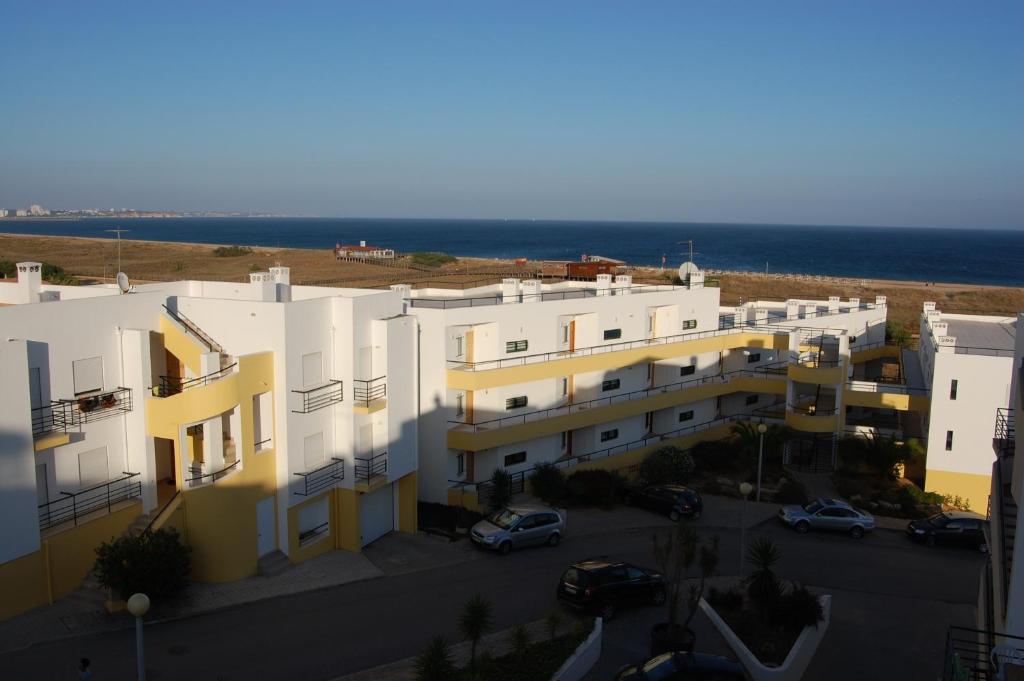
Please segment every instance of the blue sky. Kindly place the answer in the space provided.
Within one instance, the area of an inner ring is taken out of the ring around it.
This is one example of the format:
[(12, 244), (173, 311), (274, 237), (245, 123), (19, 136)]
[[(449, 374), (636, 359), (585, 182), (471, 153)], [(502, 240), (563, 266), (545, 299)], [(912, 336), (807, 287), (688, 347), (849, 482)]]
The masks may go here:
[(464, 2), (275, 3), (5, 2), (0, 5), (0, 205), (277, 211), (334, 216), (569, 218), (987, 227), (1024, 227), (1024, 2), (804, 2)]

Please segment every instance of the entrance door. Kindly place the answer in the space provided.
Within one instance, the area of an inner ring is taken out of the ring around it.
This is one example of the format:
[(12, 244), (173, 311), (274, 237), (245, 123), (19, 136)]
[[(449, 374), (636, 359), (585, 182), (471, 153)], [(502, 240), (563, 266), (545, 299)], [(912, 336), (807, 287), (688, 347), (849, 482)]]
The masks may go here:
[(361, 545), (365, 546), (394, 530), (393, 486), (388, 484), (370, 493), (362, 494), (360, 499), (361, 503), (360, 514)]
[(258, 556), (262, 556), (276, 550), (274, 497), (268, 497), (259, 501), (256, 508), (257, 518), (257, 542)]

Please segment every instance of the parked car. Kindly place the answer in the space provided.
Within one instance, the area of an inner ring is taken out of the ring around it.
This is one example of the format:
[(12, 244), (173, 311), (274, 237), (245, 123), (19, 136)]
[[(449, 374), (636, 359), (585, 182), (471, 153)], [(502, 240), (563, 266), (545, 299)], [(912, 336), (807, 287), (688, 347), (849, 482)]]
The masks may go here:
[(796, 505), (786, 506), (780, 509), (778, 517), (781, 522), (801, 533), (805, 533), (812, 529), (846, 532), (851, 536), (860, 539), (865, 533), (874, 529), (875, 523), (873, 516), (866, 512), (856, 509), (845, 501), (820, 497), (803, 507)]
[(486, 549), (495, 550), (504, 555), (509, 553), (512, 549), (532, 545), (541, 545), (556, 546), (560, 541), (565, 529), (565, 515), (554, 509), (541, 506), (516, 505), (503, 508), (477, 523), (471, 528), (470, 537), (475, 544)]
[(557, 598), (568, 606), (589, 612), (606, 620), (611, 619), (619, 608), (636, 605), (663, 605), (666, 597), (666, 586), (663, 576), (655, 571), (643, 568), (621, 561), (598, 558), (574, 563), (563, 573), (557, 588)]
[(925, 519), (915, 520), (908, 523), (906, 532), (911, 539), (924, 543), (929, 547), (941, 544), (967, 547), (987, 552), (987, 543), (984, 532), (986, 521), (984, 517), (976, 513), (960, 511), (949, 511), (936, 514)]
[(627, 492), (625, 499), (626, 503), (645, 508), (667, 515), (672, 521), (676, 521), (683, 517), (694, 519), (701, 517), (703, 506), (701, 495), (694, 489), (680, 485), (668, 484), (650, 486)]
[(642, 664), (630, 665), (621, 668), (616, 676), (616, 681), (743, 681), (748, 678), (742, 666), (728, 658), (702, 653), (671, 652), (660, 655)]

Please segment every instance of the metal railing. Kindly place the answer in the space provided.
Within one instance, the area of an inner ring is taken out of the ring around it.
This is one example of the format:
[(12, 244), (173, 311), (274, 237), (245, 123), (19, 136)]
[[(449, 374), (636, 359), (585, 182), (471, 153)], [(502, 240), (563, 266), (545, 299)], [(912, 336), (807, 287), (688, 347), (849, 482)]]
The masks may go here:
[(237, 362), (225, 367), (200, 377), (190, 378), (160, 375), (160, 385), (155, 387), (155, 394), (159, 397), (167, 397), (181, 393), (190, 389), (208, 385), (221, 379), (232, 373), (237, 366)]
[(917, 388), (908, 386), (904, 383), (877, 381), (864, 381), (852, 380), (846, 383), (846, 389), (855, 392), (865, 392), (908, 395), (929, 395), (929, 390), (923, 387)]
[(166, 305), (162, 305), (163, 308), (171, 318), (176, 321), (195, 337), (212, 352), (223, 353), (223, 348), (217, 343), (196, 324), (182, 313), (171, 309)]
[(578, 288), (559, 291), (539, 291), (535, 293), (521, 293), (510, 296), (505, 296), (498, 292), (491, 295), (474, 297), (412, 297), (408, 299), (411, 307), (446, 309), (507, 304), (511, 301), (515, 303), (580, 299), (618, 295), (640, 294), (654, 292), (670, 292), (676, 290), (688, 290), (687, 286), (665, 284), (663, 285), (643, 285), (624, 287), (611, 287), (603, 289), (593, 288)]
[(758, 367), (740, 369), (711, 376), (698, 377), (662, 386), (637, 390), (625, 393), (533, 411), (528, 413), (472, 422), (451, 420), (447, 423), (471, 427), (473, 432), (523, 424), (590, 410), (657, 395), (684, 390), (709, 384), (724, 384), (734, 377), (766, 378), (785, 377), (787, 362), (778, 362)]
[(301, 496), (310, 496), (318, 493), (333, 486), (339, 481), (344, 480), (345, 474), (344, 461), (333, 456), (330, 461), (323, 465), (305, 472), (295, 474), (303, 479), (302, 491), (296, 491), (295, 494)]
[[(194, 474), (193, 477), (185, 479), (185, 483), (192, 487), (196, 487), (214, 482), (230, 474), (240, 463), (240, 459), (238, 459), (216, 471), (208, 473), (202, 473)], [(196, 473), (198, 469), (192, 469), (191, 472)]]
[(1015, 412), (1013, 408), (1006, 407), (996, 409), (996, 418), (994, 434), (994, 439), (1010, 441), (1015, 439)]
[(372, 479), (376, 477), (387, 475), (387, 451), (382, 453), (368, 457), (354, 457), (354, 474), (356, 483), (367, 483)]
[(109, 390), (103, 390), (54, 401), (48, 404), (32, 409), (32, 422), (33, 436), (38, 436), (48, 432), (59, 431), (65, 432), (86, 423), (102, 420), (123, 413), (129, 413), (133, 410), (132, 392), (130, 388), (119, 387)]
[(837, 409), (834, 407), (819, 408), (815, 405), (798, 405), (790, 403), (787, 406), (787, 410), (802, 415), (822, 417), (831, 417), (836, 415)]
[(155, 524), (169, 507), (171, 506), (181, 493), (181, 489), (177, 489), (167, 502), (154, 514), (152, 516), (149, 522), (143, 531), (143, 533), (151, 531)]
[(366, 380), (354, 379), (353, 384), (354, 402), (359, 406), (368, 407), (371, 403), (386, 398), (386, 377), (383, 376)]
[(38, 506), (39, 530), (45, 530), (67, 522), (73, 522), (76, 526), (80, 518), (103, 509), (110, 511), (113, 505), (136, 498), (141, 497), (141, 481), (137, 480), (139, 473), (124, 472), (122, 477), (74, 492), (59, 492), (63, 497)]
[(266, 446), (272, 442), (272, 438), (267, 438), (262, 440), (261, 440), (254, 443), (254, 451), (258, 453), (267, 450), (271, 448), (270, 446)]
[(31, 412), (32, 430), (34, 438), (55, 431), (67, 432), (67, 423), (65, 417), (65, 411), (62, 404), (58, 402), (48, 404), (33, 408)]
[(1024, 660), (1024, 637), (1016, 636), (990, 630), (983, 630), (954, 626), (948, 628), (942, 681), (987, 681), (1006, 678), (1001, 673), (1001, 668), (1009, 660), (1020, 661)]
[(817, 351), (798, 353), (797, 364), (804, 367), (824, 369), (829, 368), (835, 368), (840, 366), (842, 362), (841, 358), (833, 359), (825, 359), (821, 358), (821, 353)]
[(313, 528), (300, 532), (298, 538), (300, 545), (305, 544), (318, 537), (329, 533), (329, 521), (320, 524)]
[(293, 410), (293, 413), (309, 413), (343, 401), (343, 382), (339, 380), (332, 380), (323, 385), (303, 390), (291, 390), (301, 396), (302, 404), (301, 409)]

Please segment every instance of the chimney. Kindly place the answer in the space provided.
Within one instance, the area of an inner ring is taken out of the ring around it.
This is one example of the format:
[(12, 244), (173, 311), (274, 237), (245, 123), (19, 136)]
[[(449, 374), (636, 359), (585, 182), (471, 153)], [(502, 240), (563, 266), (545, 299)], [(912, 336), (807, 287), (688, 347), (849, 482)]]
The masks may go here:
[(786, 299), (786, 316), (787, 320), (794, 320), (800, 318), (800, 304), (799, 300), (793, 299)]
[(250, 287), (252, 291), (252, 300), (267, 302), (277, 302), (277, 286), (270, 272), (257, 272), (249, 274), (250, 280)]
[(618, 289), (617, 295), (628, 295), (631, 293), (632, 281), (632, 275), (618, 275), (615, 277), (614, 288)]
[(362, 247), (365, 247), (366, 245), (366, 241), (364, 240), (360, 240), (360, 244), (358, 244)]
[(850, 308), (851, 311), (856, 311), (860, 309), (860, 298), (851, 297), (849, 300)]
[(927, 313), (935, 311), (937, 306), (936, 302), (932, 301), (927, 301), (923, 303), (923, 313), (927, 314)]
[(526, 280), (522, 282), (522, 298), (523, 302), (540, 302), (542, 299), (542, 282), (539, 280)]
[(612, 275), (608, 274), (598, 274), (596, 277), (596, 287), (598, 291), (598, 295), (609, 295), (612, 281)]
[(520, 288), (520, 281), (516, 278), (503, 278), (501, 286), (502, 303), (509, 304), (519, 302)]
[(755, 308), (755, 325), (761, 325), (766, 323), (768, 319), (768, 312), (767, 308)]
[(840, 296), (829, 296), (828, 301), (828, 309), (829, 313), (837, 313), (839, 310)]
[(23, 262), (16, 265), (18, 276), (18, 286), (22, 303), (35, 303), (40, 302), (41, 276), (41, 263), (35, 262)]
[(875, 305), (881, 307), (887, 305), (887, 298), (883, 295), (879, 295), (881, 296), (876, 296)]
[(734, 307), (734, 325), (738, 327), (747, 326), (747, 308), (742, 306)]
[(404, 299), (411, 298), (411, 285), (407, 284), (392, 284), (389, 289), (397, 293)]

